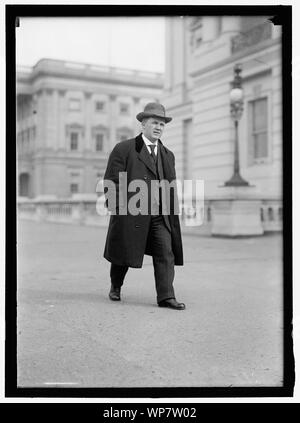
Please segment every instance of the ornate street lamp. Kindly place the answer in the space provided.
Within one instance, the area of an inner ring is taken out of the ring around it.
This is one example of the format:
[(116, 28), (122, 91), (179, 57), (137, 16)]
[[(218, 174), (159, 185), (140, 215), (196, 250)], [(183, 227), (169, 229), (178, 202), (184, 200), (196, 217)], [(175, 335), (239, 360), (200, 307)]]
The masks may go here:
[(234, 79), (232, 83), (232, 88), (230, 94), (230, 108), (231, 116), (234, 122), (235, 130), (234, 156), (234, 171), (233, 175), (229, 180), (225, 182), (224, 186), (247, 186), (250, 184), (242, 178), (240, 174), (239, 161), (239, 154), (238, 131), (238, 123), (242, 115), (243, 109), (243, 100), (242, 79), (240, 75), (242, 68), (241, 64), (236, 64), (234, 68)]

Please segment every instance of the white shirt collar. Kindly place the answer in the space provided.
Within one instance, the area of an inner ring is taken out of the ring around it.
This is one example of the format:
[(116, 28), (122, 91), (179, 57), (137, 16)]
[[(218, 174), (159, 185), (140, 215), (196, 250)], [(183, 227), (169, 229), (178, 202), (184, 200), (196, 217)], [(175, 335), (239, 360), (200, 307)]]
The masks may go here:
[(142, 137), (144, 141), (144, 142), (147, 146), (152, 145), (158, 146), (157, 145), (158, 141), (156, 140), (153, 144), (142, 132)]

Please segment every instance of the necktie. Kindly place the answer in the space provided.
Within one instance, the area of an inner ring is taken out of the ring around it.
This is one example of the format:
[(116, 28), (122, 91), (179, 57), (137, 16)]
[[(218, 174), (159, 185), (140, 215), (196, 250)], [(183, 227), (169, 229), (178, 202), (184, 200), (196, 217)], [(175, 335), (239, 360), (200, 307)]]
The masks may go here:
[[(159, 180), (156, 180), (156, 185), (154, 191), (154, 200), (157, 206), (159, 206), (161, 203), (161, 189), (159, 186)], [(151, 156), (154, 162), (154, 163), (156, 167), (157, 161), (157, 155), (155, 155), (154, 148), (155, 150), (155, 145), (149, 145), (149, 146), (151, 150)], [(159, 179), (158, 175), (157, 176)]]
[(151, 155), (154, 161), (155, 164), (156, 162), (157, 157), (154, 152), (155, 146), (156, 145), (149, 145), (149, 146), (151, 150)]

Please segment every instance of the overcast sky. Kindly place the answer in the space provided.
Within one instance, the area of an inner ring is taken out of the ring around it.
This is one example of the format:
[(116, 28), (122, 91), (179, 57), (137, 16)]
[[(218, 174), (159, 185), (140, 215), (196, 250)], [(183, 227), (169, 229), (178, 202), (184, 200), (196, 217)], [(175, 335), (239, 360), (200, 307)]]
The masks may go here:
[(112, 18), (108, 17), (102, 18), (51, 18), (20, 18), (20, 27), (16, 29), (17, 54), (16, 61), (18, 65), (33, 66), (40, 58), (50, 58), (113, 66), (150, 71), (164, 72), (164, 52), (165, 30), (163, 17), (121, 17)]

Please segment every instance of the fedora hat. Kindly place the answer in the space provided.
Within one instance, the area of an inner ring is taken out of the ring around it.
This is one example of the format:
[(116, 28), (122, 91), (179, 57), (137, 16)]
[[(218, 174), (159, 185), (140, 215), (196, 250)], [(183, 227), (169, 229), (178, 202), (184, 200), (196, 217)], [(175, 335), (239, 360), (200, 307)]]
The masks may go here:
[(159, 103), (152, 102), (154, 103), (149, 103), (145, 106), (144, 111), (137, 114), (136, 118), (141, 122), (144, 118), (153, 117), (157, 117), (165, 120), (165, 124), (171, 121), (172, 119), (171, 117), (167, 117), (165, 114), (165, 110), (164, 106)]

